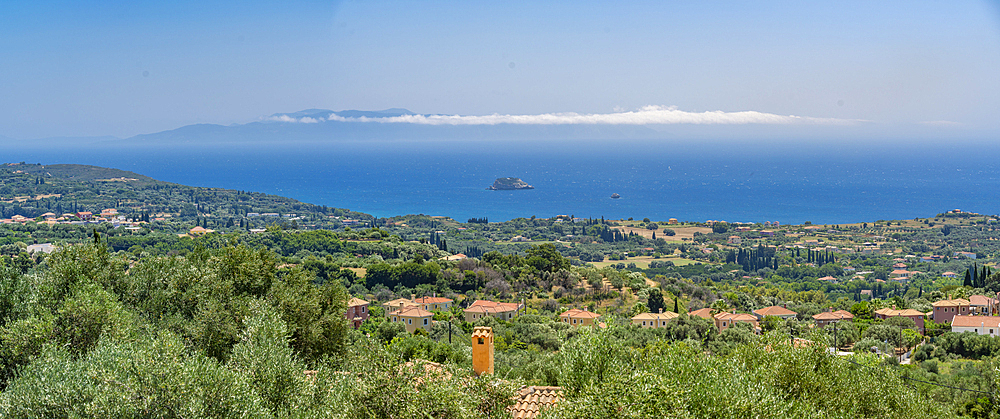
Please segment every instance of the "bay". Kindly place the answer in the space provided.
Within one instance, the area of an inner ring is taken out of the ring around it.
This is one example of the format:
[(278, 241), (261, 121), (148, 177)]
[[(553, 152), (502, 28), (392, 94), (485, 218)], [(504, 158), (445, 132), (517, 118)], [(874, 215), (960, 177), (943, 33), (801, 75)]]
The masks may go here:
[[(821, 146), (773, 149), (751, 145), (706, 147), (624, 143), (470, 144), (443, 142), (437, 143), (314, 144), (306, 143), (174, 147), (170, 146), (10, 147), (2, 150), (7, 162), (91, 164), (128, 170), (166, 181), (196, 186), (219, 187), (277, 194), (307, 202), (360, 211), (383, 217), (408, 214), (446, 215), (461, 221), (474, 217), (488, 217), (492, 222), (521, 217), (549, 217), (562, 214), (579, 217), (634, 218), (729, 221), (833, 224), (931, 216), (955, 208), (990, 214), (997, 213), (997, 192), (1000, 183), (997, 147), (942, 150)], [(496, 177), (518, 177), (535, 187), (532, 191), (486, 191)], [(621, 194), (621, 199), (610, 199), (612, 193)]]

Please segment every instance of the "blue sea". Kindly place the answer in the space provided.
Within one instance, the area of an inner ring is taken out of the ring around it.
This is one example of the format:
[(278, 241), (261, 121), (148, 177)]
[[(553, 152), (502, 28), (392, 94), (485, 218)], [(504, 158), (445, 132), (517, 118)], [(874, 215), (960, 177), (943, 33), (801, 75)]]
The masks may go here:
[[(22, 148), (2, 150), (6, 162), (87, 164), (118, 168), (181, 184), (264, 192), (291, 197), (306, 202), (359, 211), (382, 217), (409, 214), (446, 215), (461, 221), (474, 217), (487, 217), (494, 222), (520, 217), (570, 215), (578, 217), (633, 218), (730, 221), (834, 224), (932, 216), (955, 208), (987, 214), (999, 214), (1000, 146), (951, 147), (938, 145), (863, 147), (857, 144), (845, 148), (832, 143), (811, 147), (775, 144), (678, 146), (638, 143), (553, 143), (539, 144), (390, 143), (325, 145), (309, 144), (188, 146), (184, 147), (128, 146)], [(518, 177), (535, 187), (532, 191), (487, 191), (496, 177)], [(621, 199), (609, 198), (615, 192)]]

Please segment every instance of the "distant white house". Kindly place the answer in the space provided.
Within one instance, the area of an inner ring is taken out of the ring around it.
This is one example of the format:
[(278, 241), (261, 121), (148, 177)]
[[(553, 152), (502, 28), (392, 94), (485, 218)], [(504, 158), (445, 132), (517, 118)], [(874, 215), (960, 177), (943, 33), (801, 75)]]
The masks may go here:
[(28, 254), (33, 254), (38, 252), (47, 253), (45, 254), (52, 253), (56, 248), (50, 243), (44, 243), (42, 244), (38, 244), (28, 245), (26, 250)]

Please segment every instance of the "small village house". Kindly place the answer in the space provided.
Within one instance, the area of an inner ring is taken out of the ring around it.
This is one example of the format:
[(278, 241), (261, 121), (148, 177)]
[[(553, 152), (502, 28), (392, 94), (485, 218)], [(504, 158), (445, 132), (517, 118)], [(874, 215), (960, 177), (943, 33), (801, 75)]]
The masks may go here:
[(348, 302), (348, 307), (346, 315), (345, 315), (355, 329), (359, 328), (362, 323), (369, 318), (370, 314), (368, 308), (370, 302), (357, 298), (351, 298)]
[(382, 304), (387, 317), (388, 317), (390, 313), (406, 308), (415, 307), (419, 307), (419, 304), (409, 299), (399, 298)]
[(592, 326), (600, 316), (599, 314), (589, 311), (585, 308), (581, 309), (572, 309), (560, 314), (560, 321), (575, 326)]
[(962, 315), (970, 315), (970, 301), (963, 299), (953, 299), (949, 300), (943, 300), (932, 303), (932, 318), (934, 322), (939, 324), (952, 321), (955, 316)]
[(741, 322), (750, 324), (755, 330), (759, 330), (758, 318), (754, 315), (743, 313), (737, 313), (733, 312), (722, 312), (714, 315), (713, 317), (716, 327), (721, 331), (733, 326), (736, 323)]
[(812, 318), (814, 319), (816, 326), (821, 328), (833, 323), (836, 323), (842, 321), (853, 321), (854, 315), (848, 311), (842, 310), (832, 311), (832, 309), (828, 309), (827, 311), (813, 315)]
[(524, 307), (523, 304), (515, 303), (511, 303), (495, 302), (487, 300), (477, 300), (464, 310), (465, 322), (473, 322), (488, 315), (504, 320), (509, 320), (517, 316), (520, 309)]
[(390, 321), (403, 323), (406, 331), (412, 333), (418, 328), (422, 328), (429, 332), (432, 326), (433, 313), (414, 306), (412, 306), (390, 313), (389, 316)]
[(877, 318), (884, 320), (893, 317), (907, 317), (913, 319), (919, 332), (922, 334), (925, 332), (924, 321), (924, 313), (913, 309), (896, 310), (894, 306), (893, 308), (885, 308), (875, 311), (874, 313)]
[(645, 328), (660, 328), (665, 327), (670, 320), (679, 317), (679, 314), (672, 312), (664, 312), (662, 308), (660, 308), (658, 313), (641, 313), (631, 318), (632, 324)]
[(422, 309), (430, 311), (435, 310), (447, 310), (451, 307), (453, 300), (446, 298), (433, 296), (429, 297), (424, 296), (413, 300), (413, 302), (419, 305)]
[(776, 305), (756, 310), (753, 311), (758, 320), (763, 320), (764, 317), (771, 316), (780, 318), (784, 320), (789, 320), (797, 318), (798, 313), (787, 309), (786, 307)]

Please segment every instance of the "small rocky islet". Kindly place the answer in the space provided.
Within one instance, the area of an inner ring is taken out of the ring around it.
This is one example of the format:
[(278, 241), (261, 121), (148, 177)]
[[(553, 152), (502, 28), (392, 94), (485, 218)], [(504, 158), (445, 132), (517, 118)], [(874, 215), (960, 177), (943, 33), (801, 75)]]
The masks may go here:
[(534, 187), (521, 180), (520, 178), (510, 177), (506, 177), (502, 178), (498, 178), (494, 181), (493, 185), (487, 188), (489, 190), (519, 190), (534, 189)]

